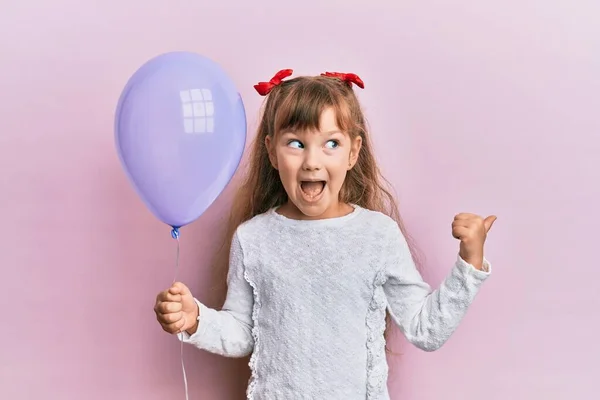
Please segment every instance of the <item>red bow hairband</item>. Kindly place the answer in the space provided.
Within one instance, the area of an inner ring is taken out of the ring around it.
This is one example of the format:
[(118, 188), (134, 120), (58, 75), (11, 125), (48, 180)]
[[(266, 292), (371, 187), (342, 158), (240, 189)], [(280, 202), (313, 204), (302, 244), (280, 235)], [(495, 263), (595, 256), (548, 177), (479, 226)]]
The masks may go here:
[[(278, 71), (276, 75), (267, 82), (260, 82), (254, 86), (254, 87), (260, 95), (265, 96), (270, 93), (273, 88), (281, 83), (283, 79), (292, 75), (293, 71), (292, 69), (286, 69)], [(327, 72), (320, 75), (322, 76), (336, 78), (337, 78), (349, 84), (355, 83), (359, 87), (364, 89), (364, 83), (357, 74), (351, 73)]]
[(362, 89), (364, 89), (364, 83), (359, 76), (353, 73), (326, 72), (320, 75), (322, 76), (338, 78), (347, 83), (350, 84), (354, 83), (355, 84)]
[(265, 96), (276, 86), (280, 84), (284, 78), (288, 77), (292, 75), (293, 71), (292, 69), (285, 69), (280, 71), (268, 82), (260, 82), (256, 85), (254, 87), (260, 95)]

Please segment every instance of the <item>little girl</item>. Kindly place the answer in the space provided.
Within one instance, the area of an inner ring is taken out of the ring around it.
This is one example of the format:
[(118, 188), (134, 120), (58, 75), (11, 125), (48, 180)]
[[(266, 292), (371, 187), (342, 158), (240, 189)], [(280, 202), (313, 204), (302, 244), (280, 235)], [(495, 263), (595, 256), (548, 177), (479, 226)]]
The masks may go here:
[(248, 175), (234, 204), (226, 300), (221, 311), (208, 308), (194, 298), (186, 286), (178, 282), (157, 296), (155, 311), (162, 328), (169, 333), (180, 333), (180, 339), (206, 351), (230, 357), (242, 357), (250, 354), (251, 377), (247, 391), (247, 400), (334, 399), (388, 399), (385, 331), (387, 313), (412, 344), (426, 351), (436, 350), (446, 342), (458, 325), (491, 269), (484, 257), (484, 242), (495, 217), (482, 218), (472, 214), (457, 214), (452, 225), (452, 234), (461, 241), (457, 261), (440, 288), (433, 290), (424, 282), (415, 265), (403, 231), (395, 201), (383, 185), (363, 115), (352, 85), (364, 88), (363, 82), (354, 74), (331, 73), (285, 80), (293, 71), (283, 69), (269, 81), (254, 86), (259, 93), (268, 97), (252, 151)]

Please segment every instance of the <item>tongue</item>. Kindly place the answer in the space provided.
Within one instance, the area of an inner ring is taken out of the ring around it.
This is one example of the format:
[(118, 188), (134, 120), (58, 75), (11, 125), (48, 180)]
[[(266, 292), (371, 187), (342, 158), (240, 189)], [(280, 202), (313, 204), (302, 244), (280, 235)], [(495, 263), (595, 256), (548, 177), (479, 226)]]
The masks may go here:
[(303, 182), (301, 185), (302, 189), (308, 196), (313, 197), (319, 195), (322, 191), (324, 187), (324, 182)]

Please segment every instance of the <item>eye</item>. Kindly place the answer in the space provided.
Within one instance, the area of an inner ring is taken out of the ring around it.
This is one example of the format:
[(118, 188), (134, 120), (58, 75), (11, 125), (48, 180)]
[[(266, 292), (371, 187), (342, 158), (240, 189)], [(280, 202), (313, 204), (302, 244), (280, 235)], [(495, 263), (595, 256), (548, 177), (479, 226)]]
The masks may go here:
[(334, 149), (338, 147), (339, 147), (339, 141), (335, 140), (330, 140), (326, 143), (326, 147), (330, 149)]
[(288, 146), (291, 147), (300, 149), (304, 148), (304, 146), (300, 141), (293, 139), (295, 140), (291, 140), (288, 142)]

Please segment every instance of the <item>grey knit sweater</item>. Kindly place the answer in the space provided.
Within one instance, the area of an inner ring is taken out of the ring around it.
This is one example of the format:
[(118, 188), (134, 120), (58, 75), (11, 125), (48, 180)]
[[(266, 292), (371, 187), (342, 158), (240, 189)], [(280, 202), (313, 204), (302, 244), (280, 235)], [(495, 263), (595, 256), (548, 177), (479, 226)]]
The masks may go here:
[(384, 331), (386, 308), (411, 343), (426, 351), (438, 349), (453, 333), (490, 271), (490, 264), (485, 260), (485, 272), (474, 268), (459, 257), (450, 273), (438, 289), (432, 291), (416, 269), (404, 238), (395, 222), (383, 214), (356, 206), (353, 212), (343, 217), (320, 220), (291, 220), (272, 210), (243, 224), (237, 229), (232, 245), (227, 298), (221, 311), (213, 310), (200, 303), (199, 327), (195, 335), (182, 335), (180, 339), (206, 351), (230, 357), (241, 357), (252, 353), (250, 364), (252, 374), (246, 397), (251, 400), (322, 400), (388, 400)]

